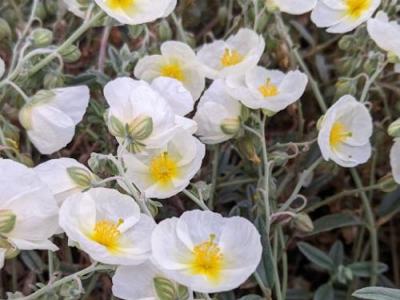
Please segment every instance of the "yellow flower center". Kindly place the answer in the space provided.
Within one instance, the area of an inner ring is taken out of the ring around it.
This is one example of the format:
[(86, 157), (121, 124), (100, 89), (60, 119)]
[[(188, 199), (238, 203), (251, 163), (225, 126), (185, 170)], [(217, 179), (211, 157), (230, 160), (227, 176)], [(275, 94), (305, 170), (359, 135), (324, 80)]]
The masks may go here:
[(277, 86), (275, 84), (271, 83), (271, 80), (269, 79), (268, 78), (265, 84), (260, 86), (259, 89), (260, 93), (265, 97), (270, 97), (278, 95), (279, 91)]
[(193, 250), (193, 258), (190, 263), (190, 272), (194, 275), (202, 275), (206, 276), (209, 281), (213, 282), (218, 282), (220, 279), (221, 273), (224, 263), (224, 258), (218, 245), (214, 242), (216, 237), (214, 234), (210, 234), (210, 238), (206, 241), (195, 246)]
[(346, 139), (352, 136), (352, 134), (349, 130), (348, 132), (346, 128), (341, 122), (335, 122), (331, 130), (330, 137), (330, 143), (331, 147), (336, 148), (339, 144), (343, 143)]
[(115, 10), (121, 9), (122, 10), (127, 10), (132, 9), (135, 3), (135, 0), (106, 0), (106, 3), (110, 9)]
[(119, 247), (119, 240), (122, 233), (118, 230), (118, 226), (122, 224), (124, 220), (120, 219), (117, 223), (107, 220), (101, 220), (96, 222), (95, 227), (91, 235), (91, 239), (104, 246), (110, 251), (117, 251)]
[(347, 11), (347, 15), (348, 15), (355, 19), (359, 18), (370, 6), (372, 2), (372, 0), (346, 0)]
[(174, 78), (175, 79), (180, 81), (184, 81), (184, 74), (182, 69), (179, 63), (174, 62), (176, 63), (170, 63), (162, 66), (160, 70), (160, 72), (161, 76)]
[(150, 176), (153, 181), (165, 186), (170, 184), (173, 179), (177, 177), (179, 172), (177, 162), (169, 157), (168, 153), (165, 152), (153, 158), (150, 164)]
[(223, 56), (221, 58), (221, 63), (223, 67), (228, 67), (236, 65), (243, 61), (244, 58), (237, 50), (225, 49)]

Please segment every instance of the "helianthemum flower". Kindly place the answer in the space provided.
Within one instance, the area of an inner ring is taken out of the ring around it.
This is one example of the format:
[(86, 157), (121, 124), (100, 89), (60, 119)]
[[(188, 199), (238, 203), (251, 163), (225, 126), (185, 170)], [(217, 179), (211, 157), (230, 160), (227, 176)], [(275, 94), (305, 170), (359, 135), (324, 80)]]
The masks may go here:
[(59, 88), (51, 90), (44, 90), (37, 93), (30, 102), (26, 103), (24, 107), (20, 110), (19, 118), (22, 125), (27, 131), (28, 137), (38, 150), (43, 154), (51, 154), (65, 147), (72, 139), (75, 133), (75, 127), (82, 119), (88, 105), (90, 96), (89, 89), (85, 86), (77, 86), (75, 87)]
[(205, 86), (205, 78), (198, 65), (196, 55), (192, 49), (187, 44), (176, 41), (166, 41), (161, 46), (161, 55), (152, 55), (146, 56), (139, 60), (135, 68), (134, 73), (136, 77), (150, 82), (158, 77), (168, 77), (173, 78), (182, 82), (186, 89), (190, 91), (194, 99), (197, 100), (200, 96)]
[(85, 16), (85, 11), (87, 7), (88, 6), (82, 3), (79, 3), (83, 1), (73, 0), (65, 0), (63, 1), (69, 11), (73, 13), (75, 15), (81, 18), (84, 18)]
[(380, 5), (381, 0), (319, 0), (311, 16), (312, 21), (319, 27), (327, 27), (327, 31), (333, 33), (343, 33), (351, 31), (369, 19)]
[(46, 185), (40, 181), (36, 174), (32, 170), (21, 164), (7, 159), (0, 159), (0, 247), (0, 268), (3, 264), (5, 259), (14, 253), (13, 249), (23, 250), (42, 249), (48, 249), (54, 251), (58, 249), (49, 239), (52, 235), (56, 233), (58, 226), (58, 209), (57, 204), (52, 194)]
[(371, 157), (371, 149), (370, 138), (372, 134), (373, 127), (371, 115), (365, 105), (357, 101), (351, 95), (346, 95), (339, 99), (327, 112), (320, 122), (320, 129), (318, 139), (318, 143), (323, 156), (325, 160), (332, 160), (342, 167), (353, 167), (366, 162)]
[(127, 265), (136, 265), (142, 263), (150, 257), (150, 235), (155, 225), (153, 219), (146, 215), (140, 213), (140, 209), (134, 200), (129, 196), (122, 194), (115, 190), (102, 188), (95, 188), (86, 192), (70, 196), (63, 204), (60, 210), (60, 225), (67, 235), (69, 240), (82, 250), (86, 252), (95, 260), (106, 264)]
[(114, 18), (118, 21), (123, 24), (128, 24), (133, 25), (146, 23), (154, 21), (157, 19), (168, 16), (175, 8), (178, 0), (154, 0), (150, 1), (146, 0), (95, 0), (96, 3), (110, 16)]
[(400, 24), (394, 20), (390, 22), (386, 13), (382, 11), (379, 11), (375, 18), (368, 20), (367, 24), (367, 28), (369, 35), (380, 48), (387, 52), (389, 57), (394, 59), (393, 62), (397, 63), (396, 69), (400, 67), (399, 61), (400, 63)]
[(394, 145), (392, 147), (390, 154), (390, 160), (392, 171), (393, 176), (395, 181), (399, 184), (400, 184), (400, 138), (397, 138), (395, 141)]
[(205, 146), (198, 140), (184, 130), (180, 130), (164, 147), (148, 151), (144, 154), (135, 154), (124, 152), (121, 155), (127, 169), (126, 177), (136, 184), (141, 191), (144, 192), (145, 196), (151, 198), (157, 198), (161, 199), (170, 197), (182, 191), (188, 185), (193, 177), (199, 170), (205, 154)]
[[(161, 87), (163, 82), (168, 79), (160, 81), (155, 81), (154, 87), (150, 86), (147, 82), (134, 80), (127, 77), (122, 77), (109, 82), (104, 89), (104, 94), (108, 104), (110, 105), (107, 115), (108, 126), (111, 133), (116, 136), (119, 143), (132, 152), (139, 152), (149, 149), (161, 147), (169, 141), (180, 127), (184, 127), (181, 116), (177, 116), (176, 112), (164, 97), (172, 94), (168, 92), (162, 95), (157, 89)], [(174, 94), (176, 103), (179, 103), (180, 97), (183, 97), (182, 102), (190, 102), (193, 107), (193, 100), (188, 92), (181, 91), (181, 93)], [(177, 90), (183, 88), (178, 81), (171, 80), (168, 88)]]
[(116, 271), (112, 279), (113, 285), (112, 289), (113, 295), (118, 297), (118, 298), (130, 300), (152, 300), (161, 299), (167, 289), (169, 295), (175, 294), (176, 299), (184, 299), (188, 300), (193, 299), (192, 294), (186, 287), (181, 286), (166, 278), (164, 273), (149, 260), (142, 264), (137, 266), (119, 266)]
[(304, 14), (305, 13), (310, 11), (316, 6), (317, 0), (266, 0), (267, 6), (271, 8), (272, 9), (276, 7), (277, 8), (281, 11), (285, 13), (296, 15)]
[(265, 109), (272, 112), (278, 112), (284, 109), (291, 104), (300, 99), (304, 92), (308, 82), (307, 76), (298, 70), (290, 72), (286, 74), (278, 70), (268, 70), (262, 67), (256, 67), (246, 72), (245, 76), (232, 76), (227, 78), (227, 90), (234, 98), (239, 100), (246, 106), (253, 109)]
[(223, 78), (229, 75), (237, 75), (242, 74), (251, 68), (257, 65), (264, 51), (265, 46), (265, 42), (262, 36), (258, 35), (255, 31), (248, 29), (240, 29), (237, 34), (230, 37), (225, 41), (221, 40), (217, 40), (209, 44), (205, 44), (197, 53), (197, 57), (202, 66), (207, 77), (212, 79)]
[(170, 278), (189, 287), (195, 291), (207, 293), (227, 291), (236, 288), (246, 280), (255, 270), (260, 262), (262, 250), (259, 233), (253, 224), (244, 218), (239, 217), (225, 218), (214, 212), (195, 210), (183, 213), (181, 217), (167, 219), (158, 224), (152, 235), (152, 246), (153, 256), (157, 264), (161, 266), (165, 274)]
[(96, 177), (87, 167), (75, 160), (70, 158), (61, 158), (47, 161), (34, 168), (34, 170), (41, 180), (46, 183), (54, 195), (59, 205), (68, 197), (89, 188), (92, 182)]
[(216, 80), (213, 83), (201, 98), (197, 108), (197, 111), (193, 119), (197, 122), (198, 126), (197, 134), (202, 142), (209, 144), (217, 144), (228, 140), (235, 136), (238, 132), (240, 130), (242, 105), (227, 93), (224, 81), (222, 80)]

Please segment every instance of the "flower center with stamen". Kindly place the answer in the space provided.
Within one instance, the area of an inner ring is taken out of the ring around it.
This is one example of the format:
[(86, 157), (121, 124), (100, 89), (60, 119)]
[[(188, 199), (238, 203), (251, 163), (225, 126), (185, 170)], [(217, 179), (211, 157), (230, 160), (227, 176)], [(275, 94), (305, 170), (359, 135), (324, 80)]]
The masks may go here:
[(346, 127), (340, 122), (335, 122), (331, 130), (330, 137), (330, 143), (331, 147), (335, 148), (340, 144), (344, 142), (350, 137), (352, 136), (352, 133), (346, 129)]
[(366, 10), (368, 10), (371, 5), (372, 1), (373, 0), (346, 0), (347, 11), (347, 15), (355, 19), (359, 18)]
[(176, 63), (170, 63), (162, 66), (160, 70), (160, 72), (161, 76), (173, 78), (180, 81), (184, 81), (184, 73), (181, 67), (178, 63), (174, 62)]
[(237, 50), (225, 49), (224, 53), (221, 58), (221, 65), (224, 67), (228, 67), (236, 65), (243, 61), (244, 58)]
[(110, 251), (116, 251), (119, 247), (119, 240), (122, 233), (117, 229), (123, 222), (122, 218), (116, 223), (109, 220), (101, 220), (96, 222), (95, 227), (91, 235), (91, 239), (104, 246)]
[(210, 234), (209, 240), (201, 243), (195, 246), (193, 250), (193, 258), (190, 263), (190, 270), (193, 275), (202, 275), (207, 277), (207, 279), (213, 282), (218, 282), (220, 279), (222, 269), (224, 262), (224, 258), (219, 247), (215, 242), (216, 235)]
[(265, 97), (270, 97), (278, 95), (279, 91), (277, 86), (274, 84), (270, 82), (272, 81), (268, 78), (265, 84), (260, 86), (259, 89), (258, 87), (260, 93)]
[(170, 157), (167, 152), (164, 152), (159, 155), (153, 158), (150, 164), (150, 175), (152, 180), (162, 185), (167, 185), (171, 183), (173, 179), (178, 176), (178, 167), (177, 162)]

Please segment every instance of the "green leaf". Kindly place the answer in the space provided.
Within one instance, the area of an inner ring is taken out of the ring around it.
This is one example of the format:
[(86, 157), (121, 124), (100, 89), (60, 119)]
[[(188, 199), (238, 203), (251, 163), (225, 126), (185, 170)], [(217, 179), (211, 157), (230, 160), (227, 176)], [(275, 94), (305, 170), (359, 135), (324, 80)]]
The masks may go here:
[(334, 271), (335, 267), (333, 260), (326, 254), (320, 250), (313, 246), (304, 242), (299, 242), (298, 245), (300, 251), (312, 262), (318, 266), (326, 270), (330, 271)]
[(342, 264), (343, 264), (344, 256), (344, 247), (342, 242), (340, 241), (336, 241), (331, 248), (329, 252), (329, 257), (333, 260), (334, 264), (338, 266)]
[(313, 300), (334, 300), (334, 290), (331, 284), (330, 283), (326, 283), (328, 284), (321, 285), (317, 290), (314, 295)]
[(377, 300), (399, 300), (400, 298), (400, 290), (398, 289), (394, 289), (379, 287), (368, 287), (356, 291), (352, 296), (353, 296), (360, 299)]
[[(348, 265), (348, 268), (350, 268), (354, 276), (359, 277), (363, 277), (367, 278), (371, 277), (372, 273), (372, 263), (370, 262), (358, 262)], [(378, 263), (378, 274), (384, 273), (388, 270), (388, 266), (386, 264), (382, 263)]]
[(307, 235), (313, 235), (324, 232), (344, 227), (359, 225), (361, 224), (360, 220), (354, 216), (349, 213), (336, 213), (338, 214), (333, 214), (322, 217), (314, 221), (314, 230), (310, 233)]
[(264, 299), (264, 298), (258, 295), (247, 295), (245, 296), (240, 298), (239, 300), (260, 300)]

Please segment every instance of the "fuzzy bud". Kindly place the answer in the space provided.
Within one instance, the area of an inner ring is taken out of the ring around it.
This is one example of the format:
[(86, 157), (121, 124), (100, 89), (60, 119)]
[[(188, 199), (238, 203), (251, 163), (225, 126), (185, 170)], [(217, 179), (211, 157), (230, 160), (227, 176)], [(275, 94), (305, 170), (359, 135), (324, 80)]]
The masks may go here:
[(43, 84), (46, 89), (53, 89), (55, 88), (64, 86), (64, 78), (62, 74), (50, 72), (46, 74), (43, 80)]
[(158, 33), (161, 41), (164, 41), (171, 40), (172, 36), (172, 30), (168, 22), (164, 19), (163, 19), (160, 24), (158, 28)]
[(308, 214), (302, 213), (298, 213), (300, 214), (297, 214), (293, 221), (293, 224), (294, 228), (304, 233), (308, 233), (313, 231), (314, 227), (313, 223), (311, 219)]
[(256, 144), (253, 138), (249, 136), (244, 136), (243, 138), (239, 139), (237, 145), (239, 150), (242, 154), (244, 156), (255, 164), (257, 165), (261, 163), (261, 158), (257, 155)]
[(285, 152), (279, 151), (274, 151), (269, 155), (269, 159), (272, 161), (274, 161), (274, 166), (285, 166), (289, 159), (289, 155)]
[(46, 47), (50, 45), (52, 43), (53, 39), (53, 32), (47, 29), (43, 28), (38, 28), (33, 31), (31, 35), (32, 42), (34, 47), (39, 48)]
[(382, 192), (389, 193), (394, 191), (398, 188), (398, 184), (395, 181), (392, 175), (389, 174), (379, 179), (378, 183), (379, 187)]
[(398, 119), (392, 123), (390, 125), (388, 129), (388, 133), (391, 137), (395, 137), (396, 138), (400, 137), (400, 118)]
[(5, 234), (10, 232), (14, 229), (16, 222), (16, 215), (10, 210), (4, 209), (6, 210), (0, 210), (0, 234)]
[(60, 53), (65, 63), (73, 63), (79, 60), (81, 56), (81, 52), (79, 48), (78, 47), (74, 45), (71, 45), (60, 51)]
[(220, 127), (223, 133), (224, 133), (228, 135), (234, 135), (238, 133), (240, 129), (241, 125), (240, 120), (239, 118), (225, 118), (220, 126)]

